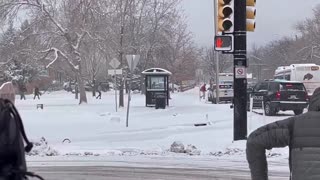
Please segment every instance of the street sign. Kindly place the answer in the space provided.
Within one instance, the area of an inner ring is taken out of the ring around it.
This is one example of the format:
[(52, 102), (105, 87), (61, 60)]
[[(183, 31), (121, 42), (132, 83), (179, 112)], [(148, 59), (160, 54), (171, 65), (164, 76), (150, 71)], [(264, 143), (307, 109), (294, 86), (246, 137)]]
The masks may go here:
[(132, 72), (136, 67), (140, 59), (140, 55), (127, 55), (126, 57), (130, 71)]
[(229, 52), (233, 51), (233, 36), (229, 35), (224, 35), (222, 36), (218, 35), (220, 36), (215, 36), (215, 50), (218, 51), (227, 51)]
[(114, 69), (118, 68), (121, 63), (119, 62), (120, 61), (115, 58), (114, 58), (110, 61), (109, 65)]
[(246, 68), (245, 66), (239, 66), (235, 67), (235, 78), (238, 79), (242, 79), (247, 77)]
[(123, 69), (113, 69), (115, 70), (111, 69), (113, 70), (108, 70), (108, 75), (121, 75), (123, 73), (122, 70)]
[(127, 55), (126, 57), (130, 71), (131, 71), (131, 74), (129, 84), (128, 102), (127, 108), (126, 123), (126, 127), (128, 127), (129, 123), (129, 115), (130, 109), (131, 93), (131, 86), (133, 74), (133, 72), (137, 65), (140, 59), (140, 55)]

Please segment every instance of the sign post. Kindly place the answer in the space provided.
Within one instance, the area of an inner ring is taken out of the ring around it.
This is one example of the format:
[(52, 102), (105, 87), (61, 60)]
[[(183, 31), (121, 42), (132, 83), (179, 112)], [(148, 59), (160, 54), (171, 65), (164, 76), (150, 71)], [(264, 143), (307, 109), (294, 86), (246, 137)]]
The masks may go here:
[[(116, 75), (119, 73), (119, 70), (115, 69), (120, 65), (120, 62), (115, 58), (111, 60), (109, 64), (113, 69), (113, 71), (111, 70), (112, 71), (108, 71), (109, 76), (110, 75), (114, 75), (114, 83), (115, 99), (115, 103), (116, 113), (118, 109), (117, 105), (118, 107), (117, 98), (117, 90)], [(121, 69), (121, 73), (122, 75), (122, 71)], [(118, 71), (118, 73), (116, 72)]]
[(247, 78), (247, 76), (246, 67), (244, 66), (236, 66), (235, 69), (235, 78), (238, 79), (242, 79)]
[(246, 1), (236, 0), (234, 2), (234, 63), (234, 100), (234, 136), (233, 141), (241, 140), (245, 140), (247, 137), (247, 81), (246, 77), (247, 57), (247, 36), (246, 5)]
[(129, 118), (130, 107), (131, 95), (131, 83), (134, 71), (140, 59), (140, 55), (128, 55), (126, 56), (129, 68), (131, 73), (130, 74), (129, 86), (128, 101), (127, 110), (126, 123), (126, 127), (128, 127), (129, 123), (128, 124)]

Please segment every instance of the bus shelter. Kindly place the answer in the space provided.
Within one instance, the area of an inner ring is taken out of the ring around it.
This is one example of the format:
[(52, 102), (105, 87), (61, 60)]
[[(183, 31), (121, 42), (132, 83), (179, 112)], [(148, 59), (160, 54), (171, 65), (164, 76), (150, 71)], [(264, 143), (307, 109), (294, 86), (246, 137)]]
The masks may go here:
[(157, 108), (165, 108), (165, 106), (169, 106), (169, 77), (172, 73), (167, 70), (159, 68), (153, 68), (143, 71), (142, 73), (145, 77), (146, 98), (146, 106), (154, 106)]

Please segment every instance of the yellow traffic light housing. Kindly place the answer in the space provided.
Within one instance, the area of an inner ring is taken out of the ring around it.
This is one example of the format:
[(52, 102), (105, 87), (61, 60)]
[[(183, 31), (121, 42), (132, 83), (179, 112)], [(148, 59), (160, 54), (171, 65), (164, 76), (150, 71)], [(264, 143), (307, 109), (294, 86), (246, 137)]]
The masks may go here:
[(253, 6), (253, 8), (256, 4), (256, 0), (246, 0), (246, 5), (249, 6)]
[(254, 32), (256, 24), (255, 22), (256, 12), (255, 6), (256, 4), (256, 0), (246, 0), (246, 20), (247, 18), (246, 23), (246, 27), (247, 31), (252, 32)]
[(224, 32), (231, 33), (233, 32), (234, 20), (234, 16), (233, 18), (234, 13), (234, 9), (233, 0), (218, 0), (217, 15), (217, 32), (221, 33)]

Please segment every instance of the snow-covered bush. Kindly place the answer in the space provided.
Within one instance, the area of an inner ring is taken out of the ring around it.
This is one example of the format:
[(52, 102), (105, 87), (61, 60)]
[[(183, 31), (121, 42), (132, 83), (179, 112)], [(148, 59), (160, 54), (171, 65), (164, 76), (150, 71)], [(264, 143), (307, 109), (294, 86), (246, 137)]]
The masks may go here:
[(55, 156), (59, 155), (59, 153), (51, 147), (48, 144), (48, 143), (44, 137), (43, 136), (40, 140), (34, 141), (33, 142), (34, 147), (33, 148), (31, 151), (32, 152), (27, 153), (27, 155), (32, 156)]
[(190, 145), (187, 145), (186, 149), (185, 147), (185, 152), (189, 155), (200, 155), (201, 153), (201, 151), (197, 149), (194, 145), (188, 144)]
[(173, 142), (173, 143), (170, 148), (170, 152), (179, 153), (185, 153), (185, 148), (182, 142), (177, 141)]

